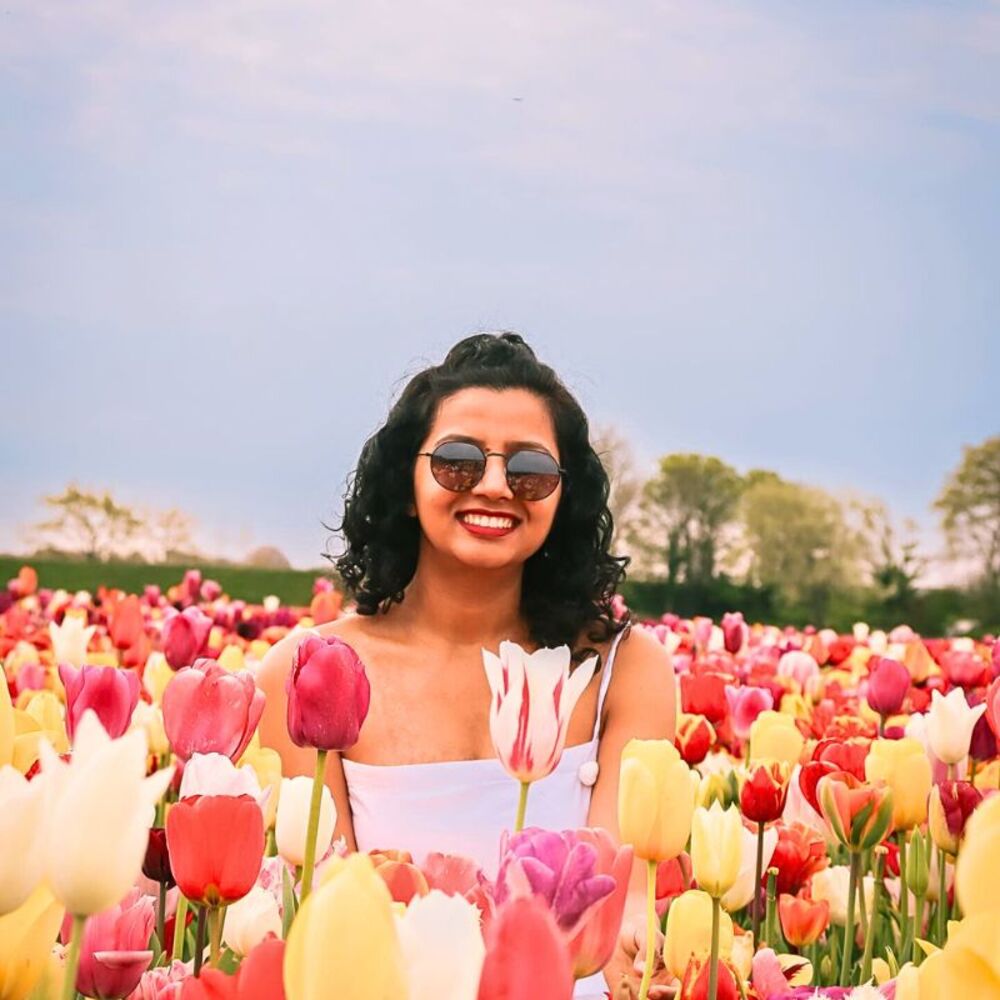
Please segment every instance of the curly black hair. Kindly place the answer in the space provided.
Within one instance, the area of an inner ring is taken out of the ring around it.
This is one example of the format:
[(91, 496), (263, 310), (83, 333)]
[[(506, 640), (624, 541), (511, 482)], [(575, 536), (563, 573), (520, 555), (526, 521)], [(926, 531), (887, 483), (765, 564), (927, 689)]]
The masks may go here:
[(603, 642), (626, 627), (628, 619), (616, 619), (611, 602), (624, 575), (629, 558), (610, 555), (613, 521), (608, 505), (609, 479), (590, 441), (588, 420), (579, 404), (550, 366), (543, 364), (518, 334), (508, 333), (471, 335), (453, 346), (441, 364), (424, 369), (408, 382), (381, 428), (366, 441), (344, 497), (344, 516), (338, 530), (348, 545), (340, 556), (330, 556), (362, 615), (371, 615), (401, 601), (416, 569), (421, 526), (408, 512), (414, 499), (412, 477), (398, 472), (413, 467), (416, 453), (433, 423), (440, 401), (464, 388), (525, 389), (545, 400), (552, 417), (565, 476), (562, 493), (552, 527), (543, 545), (524, 564), (521, 610), (533, 641), (540, 646), (569, 645), (576, 661), (592, 650), (575, 648), (582, 633), (592, 642)]

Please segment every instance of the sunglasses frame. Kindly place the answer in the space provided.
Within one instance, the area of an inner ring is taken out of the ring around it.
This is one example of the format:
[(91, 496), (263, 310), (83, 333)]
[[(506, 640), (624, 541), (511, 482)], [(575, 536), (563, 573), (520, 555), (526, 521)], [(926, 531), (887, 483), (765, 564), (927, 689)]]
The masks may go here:
[[(524, 502), (538, 502), (551, 496), (563, 481), (566, 472), (549, 452), (540, 449), (520, 448), (508, 455), (502, 452), (488, 452), (478, 445), (469, 441), (445, 441), (438, 445), (433, 451), (417, 453), (417, 457), (428, 456), (431, 460), (431, 473), (436, 483), (444, 489), (454, 493), (468, 493), (479, 484), (485, 474), (489, 457), (496, 456), (503, 458), (506, 482), (513, 495)], [(455, 490), (440, 482), (433, 472), (433, 460), (437, 451), (450, 444), (461, 444), (478, 450), (483, 457), (481, 475), (466, 489)], [(510, 460), (523, 453), (544, 455), (553, 461), (555, 470), (554, 474), (558, 474), (558, 481), (551, 491), (543, 496), (535, 498), (519, 497), (511, 478), (509, 467)]]

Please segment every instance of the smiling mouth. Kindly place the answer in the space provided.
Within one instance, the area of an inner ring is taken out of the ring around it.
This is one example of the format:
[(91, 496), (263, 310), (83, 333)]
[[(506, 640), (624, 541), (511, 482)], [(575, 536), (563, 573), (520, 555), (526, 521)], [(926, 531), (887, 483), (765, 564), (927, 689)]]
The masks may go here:
[(489, 515), (472, 512), (465, 512), (457, 515), (458, 519), (463, 525), (485, 529), (500, 531), (507, 531), (513, 529), (517, 522), (515, 518), (505, 515)]

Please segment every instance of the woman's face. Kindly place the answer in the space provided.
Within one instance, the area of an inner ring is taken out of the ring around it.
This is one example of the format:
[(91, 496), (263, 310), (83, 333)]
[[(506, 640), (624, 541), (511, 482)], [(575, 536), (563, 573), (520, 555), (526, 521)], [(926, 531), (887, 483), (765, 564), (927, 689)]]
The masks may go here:
[[(562, 492), (562, 483), (549, 496), (537, 501), (518, 500), (512, 493), (506, 480), (504, 460), (496, 455), (488, 457), (484, 477), (467, 492), (454, 493), (439, 485), (432, 475), (428, 456), (417, 457), (414, 472), (415, 510), (427, 545), (468, 565), (491, 568), (523, 564), (545, 541), (553, 522)], [(483, 451), (508, 455), (525, 448), (545, 451), (561, 464), (553, 422), (546, 403), (534, 393), (521, 389), (496, 390), (476, 387), (461, 390), (440, 401), (435, 419), (418, 451), (429, 452), (443, 442), (457, 439), (476, 442)], [(484, 516), (502, 517), (505, 525), (500, 530), (473, 523)]]

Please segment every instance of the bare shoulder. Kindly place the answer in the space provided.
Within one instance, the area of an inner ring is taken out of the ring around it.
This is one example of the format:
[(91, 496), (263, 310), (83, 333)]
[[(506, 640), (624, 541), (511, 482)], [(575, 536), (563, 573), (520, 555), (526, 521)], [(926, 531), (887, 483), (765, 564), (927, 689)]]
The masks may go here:
[(647, 706), (655, 716), (662, 718), (672, 711), (675, 699), (673, 666), (671, 656), (654, 635), (644, 628), (632, 626), (619, 643), (615, 657), (613, 679), (609, 687), (608, 706), (610, 715), (632, 714), (641, 706)]

